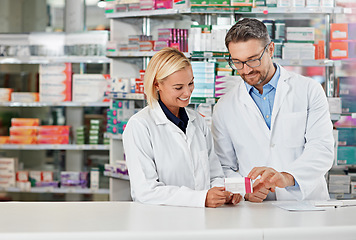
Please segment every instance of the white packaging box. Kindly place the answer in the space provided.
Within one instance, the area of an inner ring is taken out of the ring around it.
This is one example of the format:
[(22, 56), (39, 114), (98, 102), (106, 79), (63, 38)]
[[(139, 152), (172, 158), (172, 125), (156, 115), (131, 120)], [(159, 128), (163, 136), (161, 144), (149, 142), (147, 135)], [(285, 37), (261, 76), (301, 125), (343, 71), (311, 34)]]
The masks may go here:
[(110, 79), (108, 79), (108, 75), (98, 74), (73, 74), (73, 87), (72, 98), (74, 102), (102, 102), (105, 98), (104, 93), (110, 89)]
[(329, 184), (334, 185), (340, 184), (345, 185), (349, 185), (351, 181), (351, 176), (347, 175), (338, 175), (332, 174), (330, 175), (329, 176)]
[(356, 194), (356, 182), (351, 182), (351, 194)]
[(62, 73), (71, 73), (72, 71), (71, 67), (71, 63), (52, 63), (50, 64), (40, 64), (39, 68), (39, 72), (40, 74), (51, 75), (55, 74), (56, 75)]
[(295, 42), (308, 43), (312, 43), (312, 45), (315, 41), (315, 28), (313, 27), (286, 27), (286, 38), (288, 42)]
[(11, 173), (16, 173), (18, 164), (18, 159), (16, 158), (0, 158), (0, 171), (5, 171)]
[(305, 7), (305, 0), (291, 0), (291, 7)]
[(190, 28), (189, 33), (188, 44), (188, 48), (189, 52), (198, 51), (202, 51), (201, 48), (201, 43), (200, 45), (202, 32), (201, 28)]
[(8, 177), (4, 176), (1, 175), (0, 178), (0, 189), (4, 188), (15, 187), (16, 185), (15, 179), (15, 175), (9, 176)]
[(311, 59), (309, 60), (315, 59), (315, 48), (313, 44), (309, 43), (285, 43), (283, 47), (282, 55), (282, 59)]
[(54, 74), (40, 74), (39, 93), (39, 98), (40, 102), (56, 102), (71, 101), (71, 91), (72, 87), (71, 74), (61, 73), (56, 73)]
[(341, 184), (329, 184), (329, 193), (344, 193), (349, 194), (350, 192), (350, 186), (352, 185), (348, 184), (347, 185)]
[(327, 100), (328, 100), (329, 108), (329, 112), (332, 113), (341, 114), (342, 110), (341, 98), (339, 97), (328, 97)]
[(320, 0), (320, 6), (323, 7), (334, 7), (335, 5), (335, 1), (333, 0)]
[(99, 170), (97, 169), (92, 169), (90, 172), (90, 189), (94, 190), (98, 190), (99, 188)]
[(320, 5), (320, 0), (306, 0), (306, 6), (309, 7), (319, 7)]
[(33, 179), (35, 179), (36, 182), (40, 182), (42, 181), (42, 177), (40, 176), (42, 176), (41, 171), (29, 171), (29, 177)]
[(277, 0), (277, 7), (290, 7), (291, 5), (291, 0)]
[(117, 77), (116, 77), (112, 79), (111, 86), (110, 88), (112, 92), (125, 93), (130, 93), (131, 91), (131, 82), (133, 82), (129, 79)]
[(8, 88), (0, 88), (0, 102), (9, 102), (11, 99), (11, 94), (13, 90), (14, 89)]
[(38, 100), (38, 93), (26, 92), (13, 92), (11, 95), (11, 101), (14, 102), (27, 102), (25, 103), (32, 102), (37, 102)]

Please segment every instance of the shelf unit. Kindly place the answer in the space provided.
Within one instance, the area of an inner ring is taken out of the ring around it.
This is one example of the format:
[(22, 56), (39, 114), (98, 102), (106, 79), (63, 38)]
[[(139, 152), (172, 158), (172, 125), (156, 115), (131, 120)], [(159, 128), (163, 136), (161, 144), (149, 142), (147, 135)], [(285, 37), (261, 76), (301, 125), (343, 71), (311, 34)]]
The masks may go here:
[[(140, 30), (135, 26), (134, 30), (129, 30), (127, 34), (151, 34), (153, 28), (158, 26), (152, 21), (155, 19), (173, 19), (177, 16), (186, 16), (201, 15), (205, 22), (200, 24), (211, 24), (213, 16), (221, 15), (226, 16), (230, 16), (231, 24), (234, 22), (235, 18), (244, 17), (255, 17), (267, 19), (282, 18), (294, 20), (303, 19), (309, 19), (316, 16), (325, 18), (326, 24), (325, 34), (326, 40), (326, 57), (328, 58), (329, 51), (328, 46), (330, 31), (329, 23), (333, 21), (333, 14), (346, 14), (356, 12), (352, 9), (339, 7), (328, 8), (320, 7), (288, 7), (282, 8), (259, 7), (253, 8), (251, 12), (241, 12), (213, 10), (201, 11), (193, 8), (189, 9), (177, 9), (157, 10), (115, 13), (109, 13), (105, 16), (111, 20), (111, 41), (122, 40), (124, 34), (119, 30), (127, 27), (127, 23), (122, 20), (127, 19), (142, 19), (142, 29)], [(336, 61), (327, 59), (319, 60), (303, 60), (297, 59), (293, 60), (279, 59), (274, 59), (275, 62), (285, 66), (299, 66), (303, 67), (312, 66), (325, 68), (326, 82), (326, 95), (329, 97), (334, 97), (335, 67), (343, 65), (346, 60)], [(108, 52), (107, 56), (111, 58), (111, 72), (112, 76), (116, 76), (127, 77), (128, 71), (134, 69), (126, 64), (119, 65), (123, 58), (143, 58), (143, 68), (148, 65), (149, 57), (153, 56), (155, 52), (124, 52), (112, 53)], [(122, 144), (119, 142), (123, 140), (120, 136), (111, 137), (110, 163), (116, 158), (122, 158), (123, 154)], [(214, 56), (214, 52), (201, 52), (198, 54), (194, 53), (183, 53), (192, 60), (199, 59), (213, 60), (225, 58), (225, 53), (218, 53), (219, 57)], [(114, 180), (110, 181), (111, 196), (111, 200), (122, 200), (121, 196), (114, 191), (123, 192), (118, 183)], [(201, 102), (214, 104), (217, 99), (192, 99), (192, 103), (201, 103)], [(332, 114), (331, 118), (334, 122), (340, 118), (340, 114)], [(125, 69), (124, 71), (119, 69)]]
[(0, 189), (0, 192), (9, 192), (14, 193), (18, 192), (27, 193), (57, 193), (66, 194), (105, 194), (105, 195), (109, 194), (109, 189), (104, 189), (94, 190), (86, 188), (63, 188), (43, 187), (33, 187), (29, 190), (26, 190), (18, 188), (10, 188)]
[[(24, 150), (34, 152), (38, 151), (57, 150), (65, 150), (66, 158), (66, 171), (82, 171), (83, 163), (82, 164), (83, 155), (83, 151), (90, 151), (108, 153), (110, 149), (110, 145), (101, 144), (97, 145), (85, 144), (87, 145), (67, 144), (0, 144), (0, 150), (7, 151), (22, 151)], [(33, 108), (56, 107), (65, 107), (66, 115), (71, 117), (66, 119), (67, 125), (81, 125), (78, 121), (83, 118), (83, 107), (102, 107), (107, 108), (110, 106), (110, 102), (76, 102), (68, 101), (70, 102), (0, 102), (0, 107), (5, 108)], [(110, 58), (103, 56), (25, 56), (21, 57), (0, 57), (0, 64), (40, 64), (63, 63), (80, 63), (80, 71), (83, 72), (83, 64), (106, 64), (110, 63)], [(94, 194), (109, 195), (109, 189), (100, 189), (96, 190), (76, 188), (65, 188), (33, 187), (29, 190), (25, 190), (17, 188), (12, 188), (0, 189), (0, 192), (19, 193), (55, 193), (72, 194)], [(70, 196), (69, 199), (73, 200)]]

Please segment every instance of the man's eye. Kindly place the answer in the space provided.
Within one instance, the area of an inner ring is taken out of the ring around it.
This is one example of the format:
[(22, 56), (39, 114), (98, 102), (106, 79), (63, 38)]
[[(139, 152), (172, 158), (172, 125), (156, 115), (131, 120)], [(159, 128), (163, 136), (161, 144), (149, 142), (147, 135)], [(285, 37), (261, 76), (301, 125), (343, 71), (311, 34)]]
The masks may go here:
[(190, 84), (189, 82), (189, 85), (193, 85), (194, 83), (195, 82), (191, 82)]

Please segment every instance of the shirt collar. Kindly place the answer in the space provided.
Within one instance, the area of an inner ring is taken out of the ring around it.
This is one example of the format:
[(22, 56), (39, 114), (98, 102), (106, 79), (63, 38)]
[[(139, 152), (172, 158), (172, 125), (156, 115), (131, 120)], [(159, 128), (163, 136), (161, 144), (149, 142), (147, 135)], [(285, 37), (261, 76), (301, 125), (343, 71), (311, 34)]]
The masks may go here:
[[(276, 89), (277, 88), (278, 80), (280, 76), (280, 67), (279, 65), (274, 63), (274, 67), (276, 68), (276, 71), (272, 78), (266, 85), (270, 85), (274, 88)], [(244, 81), (247, 91), (250, 93), (250, 92), (253, 87), (253, 86), (250, 85)]]
[[(184, 108), (180, 108), (179, 110), (179, 114), (180, 118), (176, 117), (165, 105), (161, 100), (158, 100), (159, 104), (167, 118), (177, 126), (183, 130), (184, 133), (188, 123), (189, 119), (187, 114)], [(183, 129), (181, 128), (182, 126), (183, 128)]]

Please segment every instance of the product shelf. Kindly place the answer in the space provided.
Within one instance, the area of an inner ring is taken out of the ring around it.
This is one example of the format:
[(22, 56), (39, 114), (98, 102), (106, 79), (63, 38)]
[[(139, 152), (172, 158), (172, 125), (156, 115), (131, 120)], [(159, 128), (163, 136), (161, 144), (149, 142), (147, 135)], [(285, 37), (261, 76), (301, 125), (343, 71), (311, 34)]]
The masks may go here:
[(86, 102), (56, 102), (52, 103), (48, 102), (28, 102), (30, 103), (22, 102), (0, 102), (0, 107), (54, 107), (58, 106), (69, 107), (109, 107), (111, 103), (107, 102), (90, 102), (92, 103)]
[(110, 177), (113, 178), (125, 180), (129, 180), (129, 176), (127, 175), (117, 173), (105, 172), (104, 171), (104, 176)]
[[(120, 51), (118, 52), (107, 52), (107, 56), (108, 58), (113, 57), (151, 57), (158, 51)], [(185, 52), (184, 54), (186, 57), (190, 57), (190, 53)]]
[[(215, 10), (210, 10), (211, 7), (207, 6), (207, 9), (201, 8), (179, 9), (163, 9), (157, 10), (137, 11), (125, 12), (111, 13), (107, 13), (106, 17), (110, 19), (121, 18), (138, 17), (161, 16), (166, 16), (180, 14), (230, 14), (234, 13), (241, 14), (254, 14), (252, 15), (261, 14), (327, 14), (348, 13), (352, 13), (356, 11), (352, 8), (332, 7), (260, 7), (252, 8), (251, 12), (245, 11), (235, 11), (231, 6), (229, 10), (229, 6), (225, 7), (220, 7)], [(219, 8), (226, 8), (226, 10), (219, 10)]]
[(122, 140), (122, 134), (115, 134), (107, 133), (109, 138), (117, 140)]
[(145, 99), (145, 95), (142, 93), (123, 93), (115, 92), (111, 92), (107, 95), (111, 98), (113, 99), (117, 99), (134, 100), (143, 100)]
[(87, 145), (66, 144), (0, 144), (0, 149), (7, 150), (108, 150), (110, 149), (110, 145), (98, 144), (100, 145), (93, 145), (85, 144)]
[(60, 63), (110, 63), (110, 59), (105, 56), (57, 56), (59, 57), (53, 56), (17, 56), (11, 57), (13, 56), (10, 56), (6, 57), (0, 57), (0, 64), (39, 64)]
[(50, 193), (79, 194), (108, 194), (110, 193), (109, 189), (101, 189), (95, 190), (87, 188), (63, 188), (43, 187), (35, 187), (28, 189), (30, 190), (11, 187), (9, 188), (0, 188), (0, 192), (21, 192), (40, 193)]

